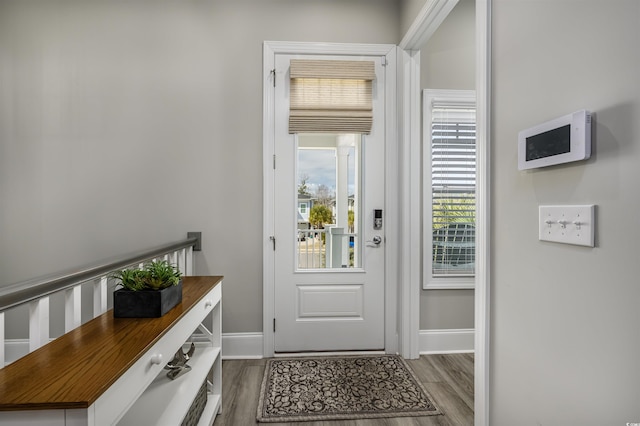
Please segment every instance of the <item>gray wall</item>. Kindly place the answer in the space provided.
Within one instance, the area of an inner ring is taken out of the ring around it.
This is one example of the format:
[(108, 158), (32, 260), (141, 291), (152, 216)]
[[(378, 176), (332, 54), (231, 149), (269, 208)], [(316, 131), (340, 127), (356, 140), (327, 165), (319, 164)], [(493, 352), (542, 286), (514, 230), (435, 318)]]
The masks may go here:
[[(421, 88), (426, 89), (456, 89), (473, 90), (475, 86), (475, 0), (460, 0), (420, 52), (421, 74)], [(474, 328), (474, 290), (422, 290), (420, 296), (420, 330)]]
[[(640, 288), (638, 276), (640, 229), (638, 217), (640, 170), (640, 4), (637, 0), (585, 1), (561, 0), (535, 1), (493, 0), (493, 88), (491, 204), (491, 359), (490, 393), (492, 425), (619, 425), (640, 421), (640, 307)], [(517, 133), (522, 129), (583, 108), (595, 111), (593, 156), (589, 161), (524, 172), (517, 171)], [(538, 204), (577, 204), (596, 203), (596, 248), (589, 248), (540, 242), (537, 237)]]
[(426, 0), (400, 0), (400, 26), (401, 36), (404, 36), (410, 27), (413, 23), (416, 17), (426, 3)]
[(475, 90), (475, 0), (460, 0), (457, 4), (421, 50), (420, 56), (421, 72), (421, 87), (432, 89), (452, 89)]
[(203, 231), (203, 251), (196, 256), (197, 274), (225, 274), (224, 332), (256, 332), (262, 330), (262, 44), (263, 40), (374, 43), (397, 43), (400, 35), (398, 7), (394, 0), (329, 0), (320, 2), (241, 0), (200, 1), (146, 0), (131, 2), (96, 0), (49, 0), (31, 1), (0, 1), (0, 286), (17, 281), (186, 237), (186, 231)]

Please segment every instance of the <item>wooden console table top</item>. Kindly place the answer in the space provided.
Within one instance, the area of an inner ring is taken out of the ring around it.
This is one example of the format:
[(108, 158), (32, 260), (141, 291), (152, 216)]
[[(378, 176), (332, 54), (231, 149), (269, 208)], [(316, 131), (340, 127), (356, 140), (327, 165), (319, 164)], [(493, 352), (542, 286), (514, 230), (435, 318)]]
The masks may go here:
[(212, 289), (222, 281), (222, 276), (183, 277), (183, 301), (161, 318), (115, 318), (110, 310), (12, 363), (0, 370), (0, 411), (88, 408), (153, 345), (197, 303)]

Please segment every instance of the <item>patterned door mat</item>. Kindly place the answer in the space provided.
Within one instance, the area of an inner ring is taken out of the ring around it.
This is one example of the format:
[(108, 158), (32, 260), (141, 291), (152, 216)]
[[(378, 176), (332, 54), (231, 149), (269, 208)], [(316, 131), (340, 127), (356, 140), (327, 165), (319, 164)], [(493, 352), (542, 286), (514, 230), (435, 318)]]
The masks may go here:
[(258, 422), (280, 422), (353, 419), (413, 416), (426, 416), (442, 414), (408, 365), (400, 356), (386, 355), (364, 356), (296, 358), (277, 358), (268, 360), (261, 388), (257, 417)]

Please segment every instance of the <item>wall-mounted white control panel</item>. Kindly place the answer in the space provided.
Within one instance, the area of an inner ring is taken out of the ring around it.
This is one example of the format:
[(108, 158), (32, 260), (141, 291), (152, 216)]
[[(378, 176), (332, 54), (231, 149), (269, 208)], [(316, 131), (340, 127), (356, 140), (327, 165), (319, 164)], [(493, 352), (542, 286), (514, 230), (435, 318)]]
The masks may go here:
[(520, 132), (518, 136), (518, 169), (522, 170), (588, 159), (591, 155), (591, 124), (592, 120), (591, 111), (581, 110), (538, 125)]
[(561, 243), (594, 247), (595, 227), (595, 205), (559, 205), (541, 206), (539, 207), (539, 240)]

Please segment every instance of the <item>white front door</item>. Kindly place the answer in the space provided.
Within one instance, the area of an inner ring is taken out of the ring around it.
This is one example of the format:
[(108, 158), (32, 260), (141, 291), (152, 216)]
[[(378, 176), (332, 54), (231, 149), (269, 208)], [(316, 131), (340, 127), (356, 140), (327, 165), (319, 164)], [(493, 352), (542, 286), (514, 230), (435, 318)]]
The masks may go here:
[(275, 114), (274, 203), (274, 308), (274, 352), (338, 351), (351, 350), (385, 350), (385, 101), (385, 74), (384, 57), (378, 56), (356, 58), (375, 61), (376, 79), (373, 85), (373, 125), (370, 135), (338, 134), (288, 134), (289, 101), (289, 63), (292, 58), (321, 59), (352, 59), (344, 56), (339, 57), (277, 54), (275, 60), (275, 79), (274, 110)]

